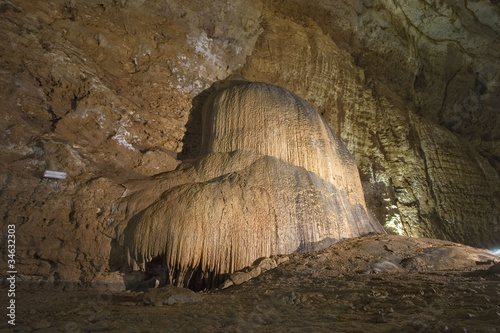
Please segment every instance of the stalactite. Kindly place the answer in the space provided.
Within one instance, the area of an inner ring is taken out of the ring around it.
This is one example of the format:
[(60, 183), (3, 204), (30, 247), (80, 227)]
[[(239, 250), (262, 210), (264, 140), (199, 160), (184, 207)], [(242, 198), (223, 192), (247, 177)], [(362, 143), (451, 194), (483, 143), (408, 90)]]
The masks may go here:
[(203, 108), (203, 128), (200, 156), (184, 169), (189, 176), (196, 175), (195, 179), (187, 179), (180, 186), (178, 181), (153, 203), (132, 218), (125, 232), (125, 244), (131, 258), (143, 267), (152, 257), (163, 256), (168, 270), (170, 283), (178, 285), (214, 286), (221, 276), (243, 268), (260, 257), (308, 251), (327, 246), (338, 240), (375, 232), (385, 232), (375, 219), (367, 212), (356, 165), (345, 147), (313, 108), (301, 98), (282, 88), (264, 83), (234, 81), (225, 83), (208, 97)]

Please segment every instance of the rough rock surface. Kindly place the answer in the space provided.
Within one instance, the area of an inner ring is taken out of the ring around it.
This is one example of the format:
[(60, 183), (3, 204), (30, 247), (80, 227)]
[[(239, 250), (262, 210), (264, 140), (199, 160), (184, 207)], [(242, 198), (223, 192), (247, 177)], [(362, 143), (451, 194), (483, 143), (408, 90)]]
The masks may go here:
[[(154, 332), (333, 332), (498, 332), (500, 297), (499, 292), (500, 274), (489, 269), (500, 257), (490, 252), (439, 240), (409, 238), (398, 236), (371, 236), (340, 242), (323, 251), (291, 256), (289, 260), (245, 283), (209, 293), (195, 293), (189, 290), (168, 286), (141, 292), (112, 293), (94, 290), (80, 291), (56, 291), (21, 289), (18, 294), (18, 330), (30, 331), (38, 327), (47, 327), (40, 332), (142, 332), (148, 330)], [(410, 266), (405, 263), (418, 258), (420, 265)], [(11, 332), (9, 328), (2, 321), (0, 331)]]
[(280, 87), (264, 83), (228, 79), (218, 84), (206, 98), (202, 113), (202, 133), (198, 159), (181, 164), (177, 170), (154, 178), (146, 182), (147, 188), (134, 190), (125, 183), (128, 194), (121, 201), (114, 220), (131, 221), (121, 228), (120, 242), (135, 267), (143, 269), (158, 256), (166, 265), (168, 283), (180, 286), (199, 284), (195, 289), (218, 286), (221, 277), (249, 265), (260, 257), (310, 251), (324, 248), (339, 240), (374, 233), (384, 233), (383, 229), (367, 210), (356, 164), (346, 148), (315, 110), (301, 98)]
[[(381, 1), (368, 5), (358, 4), (358, 13), (345, 2), (335, 2), (340, 8), (334, 8), (326, 2), (308, 6), (302, 1), (293, 1), (294, 6), (285, 6), (278, 0), (273, 8), (285, 16), (268, 18), (265, 22), (267, 30), (261, 35), (253, 52), (242, 73), (247, 77), (275, 83), (297, 93), (315, 106), (353, 154), (360, 169), (368, 207), (389, 230), (400, 234), (449, 239), (469, 244), (493, 247), (497, 245), (500, 218), (498, 154), (478, 149), (473, 142), (442, 127), (413, 100), (422, 94), (407, 86), (412, 81), (413, 66), (424, 60), (441, 69), (454, 65), (453, 61), (448, 65), (433, 60), (444, 55), (433, 53), (431, 59), (426, 58), (426, 52), (412, 62), (411, 47), (397, 44), (401, 41), (399, 26), (391, 11), (400, 12)], [(420, 99), (445, 99), (447, 104), (459, 103), (471, 92), (451, 94), (430, 85)], [(471, 61), (467, 64), (478, 70), (482, 66), (493, 66), (489, 75), (500, 72), (499, 60), (486, 55), (482, 58), (488, 65), (465, 55)], [(488, 80), (489, 102), (494, 104), (500, 89), (497, 79)], [(493, 107), (491, 117), (482, 125), (473, 121), (478, 126), (487, 126), (498, 121), (498, 114)], [(349, 37), (337, 33), (341, 28), (354, 29)], [(431, 77), (438, 85), (442, 79), (441, 75)], [(483, 48), (488, 48), (489, 38), (482, 40)], [(429, 7), (425, 1), (418, 1), (418, 5)], [(345, 18), (331, 19), (336, 14)], [(421, 66), (427, 71), (433, 68)], [(425, 45), (433, 51), (432, 45)], [(480, 35), (475, 42), (480, 43)]]
[[(334, 1), (279, 0), (265, 1), (142, 1), (1, 0), (0, 5), (0, 209), (4, 236), (7, 224), (16, 224), (16, 258), (23, 274), (42, 284), (106, 283), (105, 276), (123, 260), (115, 251), (119, 236), (111, 219), (117, 200), (127, 193), (123, 184), (173, 170), (191, 152), (189, 144), (201, 135), (201, 129), (190, 125), (196, 118), (196, 96), (216, 81), (234, 73), (287, 88), (311, 103), (346, 145), (360, 169), (367, 206), (388, 230), (407, 235), (441, 238), (493, 249), (500, 241), (500, 201), (499, 76), (499, 3), (495, 1), (394, 1), (384, 0)], [(68, 172), (67, 180), (39, 180), (45, 168)], [(7, 253), (2, 252), (2, 266)]]

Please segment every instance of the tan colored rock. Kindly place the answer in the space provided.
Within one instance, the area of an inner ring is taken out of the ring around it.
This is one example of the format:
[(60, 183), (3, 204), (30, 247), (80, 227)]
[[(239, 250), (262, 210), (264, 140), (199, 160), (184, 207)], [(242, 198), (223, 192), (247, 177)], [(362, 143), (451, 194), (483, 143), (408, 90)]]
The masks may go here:
[(228, 279), (224, 281), (218, 288), (222, 290), (223, 289), (229, 288), (230, 287), (234, 285), (233, 281), (229, 279)]
[(251, 266), (248, 271), (248, 274), (252, 277), (250, 278), (254, 278), (258, 276), (262, 273), (262, 270), (260, 266)]
[[(242, 169), (256, 160), (248, 154), (230, 162), (223, 153), (196, 164), (183, 163), (178, 171), (172, 171), (185, 158), (192, 157), (202, 129), (191, 124), (197, 120), (199, 93), (219, 79), (236, 72), (253, 80), (272, 83), (297, 93), (314, 106), (351, 152), (360, 171), (367, 206), (390, 231), (407, 235), (443, 238), (483, 247), (497, 247), (500, 241), (499, 180), (500, 163), (499, 116), (498, 4), (486, 0), (458, 3), (451, 0), (402, 2), (365, 0), (356, 2), (289, 0), (213, 2), (199, 1), (110, 1), (13, 0), (1, 2), (0, 23), (0, 206), (4, 231), (7, 224), (18, 223), (16, 255), (28, 281), (74, 285), (88, 283), (122, 267), (127, 258), (118, 244), (124, 222), (131, 217), (117, 205), (119, 197), (144, 195), (143, 201), (133, 199), (132, 212), (144, 209), (169, 188), (187, 183), (186, 178), (204, 182), (216, 176), (212, 164), (223, 163)], [(38, 185), (45, 168), (68, 172), (66, 181), (45, 181)], [(153, 182), (151, 176), (169, 181)], [(147, 195), (140, 189), (151, 188)]]
[(173, 170), (176, 168), (179, 162), (173, 154), (164, 151), (158, 150), (152, 150), (146, 152), (142, 155), (140, 163), (135, 169), (141, 174), (152, 176), (161, 173)]
[(258, 265), (263, 271), (266, 271), (277, 267), (277, 264), (275, 260), (271, 258), (265, 257), (266, 258), (261, 258), (257, 259), (254, 263), (254, 265)]
[[(215, 286), (219, 284), (219, 277), (252, 264), (256, 258), (307, 251), (323, 248), (341, 239), (372, 233), (384, 232), (382, 228), (366, 209), (357, 170), (352, 158), (344, 146), (311, 106), (295, 95), (282, 88), (264, 83), (236, 81), (223, 84), (206, 99), (203, 111), (203, 130), (200, 156), (193, 165), (176, 172), (176, 179), (185, 177), (185, 183), (168, 186), (168, 177), (156, 180), (166, 191), (157, 198), (150, 188), (124, 199), (128, 206), (127, 211), (137, 211), (124, 230), (122, 241), (134, 265), (144, 268), (146, 263), (159, 256), (165, 259), (171, 285), (189, 285), (192, 276), (202, 275), (207, 284)], [(155, 200), (148, 206), (144, 207), (145, 200)], [(138, 207), (135, 200), (141, 201)]]
[(241, 271), (240, 272), (236, 272), (230, 275), (230, 280), (236, 285), (242, 284), (243, 283), (251, 279), (252, 277), (249, 273)]
[(354, 161), (345, 147), (312, 106), (296, 95), (283, 89), (264, 83), (245, 83), (237, 81), (233, 86), (213, 93), (205, 103), (203, 111), (203, 129), (200, 155), (216, 152), (229, 153), (236, 151), (248, 151), (263, 155), (275, 157), (313, 173), (345, 192), (351, 204), (365, 205), (359, 178), (358, 171)]
[(285, 262), (289, 261), (290, 258), (287, 256), (271, 256), (270, 258), (274, 260), (275, 261), (277, 265), (279, 265)]
[(142, 294), (141, 299), (144, 304), (158, 306), (163, 306), (177, 304), (191, 303), (195, 303), (203, 300), (203, 296), (201, 294), (193, 292), (192, 290), (170, 286), (166, 286), (159, 288), (153, 288)]
[(91, 282), (91, 288), (99, 290), (109, 290), (115, 292), (125, 291), (127, 286), (123, 274), (115, 272), (110, 274), (99, 274), (95, 276), (94, 281)]
[(447, 241), (423, 238), (412, 238), (396, 235), (373, 235), (375, 236), (362, 237), (340, 242), (326, 249), (319, 252), (320, 254), (311, 257), (310, 265), (318, 269), (332, 265), (338, 270), (344, 271), (355, 271), (359, 273), (397, 273), (404, 269), (409, 272), (480, 270), (487, 271), (500, 257), (492, 251), (463, 245)]

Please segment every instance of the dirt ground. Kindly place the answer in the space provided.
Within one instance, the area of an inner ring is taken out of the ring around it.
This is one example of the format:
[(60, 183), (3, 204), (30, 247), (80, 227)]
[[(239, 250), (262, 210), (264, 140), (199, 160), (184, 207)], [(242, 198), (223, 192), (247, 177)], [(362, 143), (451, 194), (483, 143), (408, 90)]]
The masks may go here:
[(500, 274), (497, 263), (500, 257), (492, 252), (443, 241), (409, 238), (397, 236), (372, 236), (344, 241), (318, 252), (289, 256), (289, 260), (249, 281), (223, 289), (196, 293), (186, 289), (167, 286), (140, 292), (115, 292), (92, 290), (61, 291), (20, 287), (16, 294), (16, 327), (11, 327), (4, 319), (0, 332), (46, 332), (360, 332), (500, 332)]

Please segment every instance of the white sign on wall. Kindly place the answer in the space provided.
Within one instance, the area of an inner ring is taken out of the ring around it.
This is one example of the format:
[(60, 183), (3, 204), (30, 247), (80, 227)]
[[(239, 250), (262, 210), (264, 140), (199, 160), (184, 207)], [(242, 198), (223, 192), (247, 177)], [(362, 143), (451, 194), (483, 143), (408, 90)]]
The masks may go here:
[(61, 179), (65, 179), (67, 175), (67, 173), (63, 172), (52, 171), (50, 170), (46, 170), (43, 177), (46, 178), (52, 178)]

